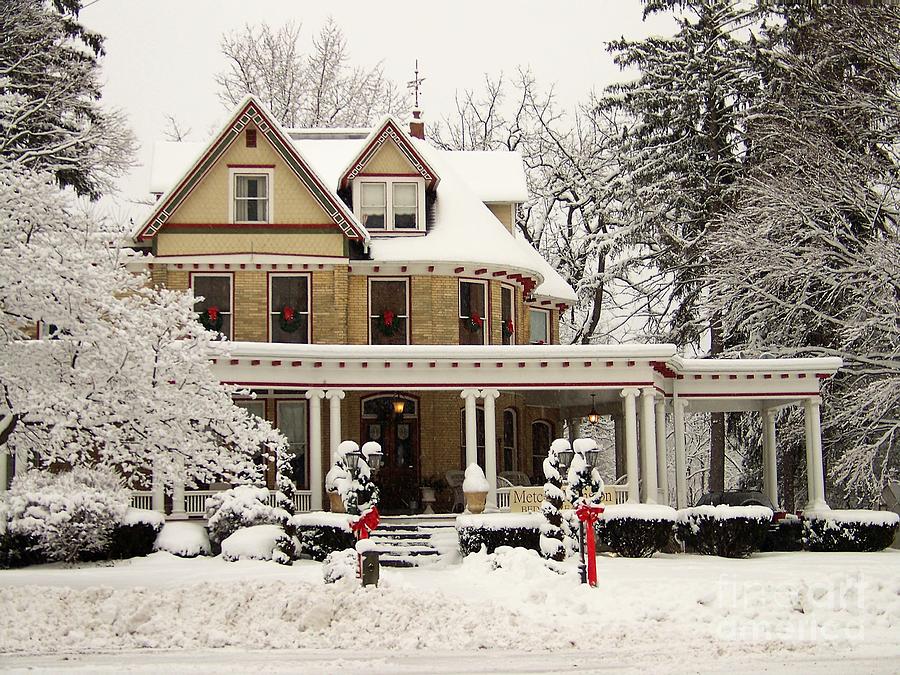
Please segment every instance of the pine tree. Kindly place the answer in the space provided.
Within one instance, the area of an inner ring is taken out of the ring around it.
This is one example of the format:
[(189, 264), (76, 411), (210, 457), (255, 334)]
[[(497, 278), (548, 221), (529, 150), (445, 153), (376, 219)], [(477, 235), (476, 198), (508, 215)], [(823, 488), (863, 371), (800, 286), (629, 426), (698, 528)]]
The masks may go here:
[(542, 554), (545, 558), (557, 561), (565, 560), (566, 555), (564, 523), (561, 511), (564, 499), (564, 493), (562, 489), (562, 477), (559, 471), (559, 464), (558, 451), (570, 448), (568, 441), (564, 439), (557, 439), (553, 441), (543, 464), (543, 470), (546, 480), (544, 488), (544, 499), (541, 511), (546, 521), (541, 527), (540, 546)]

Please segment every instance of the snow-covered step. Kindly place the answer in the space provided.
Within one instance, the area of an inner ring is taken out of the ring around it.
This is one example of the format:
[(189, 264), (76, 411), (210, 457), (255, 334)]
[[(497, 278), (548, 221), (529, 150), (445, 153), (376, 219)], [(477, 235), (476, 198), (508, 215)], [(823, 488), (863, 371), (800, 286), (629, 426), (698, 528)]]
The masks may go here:
[(371, 535), (371, 539), (376, 546), (382, 565), (388, 567), (413, 567), (439, 560), (446, 552), (454, 550), (458, 547), (454, 520), (446, 519), (423, 523), (411, 518), (406, 519), (385, 519)]

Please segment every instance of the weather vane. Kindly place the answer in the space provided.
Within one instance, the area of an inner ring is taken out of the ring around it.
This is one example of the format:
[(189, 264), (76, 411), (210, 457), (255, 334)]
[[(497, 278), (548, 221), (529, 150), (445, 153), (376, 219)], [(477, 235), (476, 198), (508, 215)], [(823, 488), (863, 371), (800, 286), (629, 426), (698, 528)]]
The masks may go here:
[(420, 85), (426, 78), (419, 78), (418, 61), (416, 58), (415, 65), (415, 70), (414, 72), (415, 78), (407, 83), (408, 89), (414, 90), (415, 102), (415, 108), (419, 109), (419, 103)]

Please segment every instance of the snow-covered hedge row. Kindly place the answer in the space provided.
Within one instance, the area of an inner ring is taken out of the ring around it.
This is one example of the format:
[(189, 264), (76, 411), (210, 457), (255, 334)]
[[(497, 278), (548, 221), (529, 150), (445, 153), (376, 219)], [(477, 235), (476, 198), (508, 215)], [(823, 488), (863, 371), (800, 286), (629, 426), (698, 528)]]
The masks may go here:
[(310, 556), (313, 560), (324, 561), (329, 554), (333, 552), (353, 548), (356, 538), (351, 529), (350, 524), (356, 517), (343, 513), (315, 512), (296, 514), (290, 520), (290, 526), (300, 541), (300, 554)]
[(815, 551), (865, 552), (882, 550), (891, 545), (900, 523), (900, 516), (894, 512), (882, 511), (848, 510), (828, 510), (817, 512), (803, 512), (803, 543), (806, 550)]
[(761, 549), (764, 543), (774, 515), (770, 508), (759, 506), (734, 506), (722, 505), (714, 506), (706, 505), (679, 510), (677, 513), (676, 532), (678, 538), (686, 547), (705, 555), (715, 555), (732, 558), (744, 558)]
[(622, 504), (607, 506), (595, 527), (600, 542), (621, 556), (634, 558), (641, 557), (648, 557), (665, 546), (670, 538), (676, 513), (671, 507), (660, 505), (638, 504)]
[(223, 559), (227, 561), (234, 561), (246, 559), (255, 560), (271, 560), (283, 565), (291, 565), (298, 553), (297, 549), (299, 542), (294, 538), (286, 534), (281, 526), (263, 524), (240, 529), (224, 540), (221, 545), (221, 554)]
[(147, 555), (152, 552), (157, 537), (165, 523), (165, 517), (160, 513), (150, 510), (129, 508), (120, 524), (114, 531), (107, 557), (113, 559), (123, 559)]
[(167, 552), (179, 557), (188, 558), (211, 554), (211, 546), (206, 528), (200, 522), (171, 521), (166, 523), (160, 532), (154, 544), (154, 550)]
[(277, 505), (273, 507), (267, 504), (269, 493), (268, 489), (249, 485), (244, 485), (219, 492), (207, 498), (206, 505), (206, 513), (210, 542), (215, 553), (219, 550), (223, 541), (240, 529), (260, 525), (278, 525), (285, 528), (293, 512), (292, 503), (281, 493), (276, 493)]
[(540, 530), (546, 520), (539, 514), (496, 514), (464, 515), (457, 517), (456, 524), (460, 550), (464, 556), (481, 550), (482, 546), (490, 553), (503, 546), (520, 547), (540, 552)]

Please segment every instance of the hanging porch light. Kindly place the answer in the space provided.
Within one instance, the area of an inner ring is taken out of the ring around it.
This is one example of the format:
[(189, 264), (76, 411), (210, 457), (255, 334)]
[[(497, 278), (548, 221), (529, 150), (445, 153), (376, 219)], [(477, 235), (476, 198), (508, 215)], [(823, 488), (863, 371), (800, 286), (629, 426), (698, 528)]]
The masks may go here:
[(392, 402), (393, 412), (397, 415), (403, 415), (405, 408), (405, 400), (398, 394), (396, 394)]
[(600, 415), (596, 410), (595, 403), (595, 394), (591, 394), (592, 403), (590, 412), (588, 416), (589, 423), (595, 424), (599, 421)]

